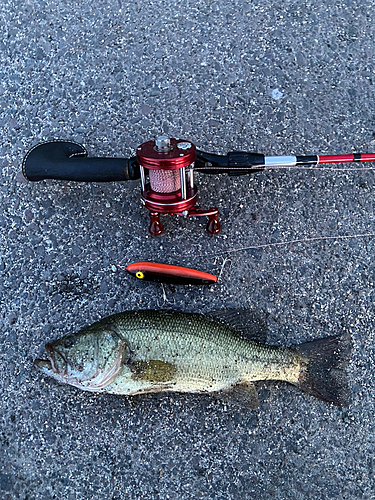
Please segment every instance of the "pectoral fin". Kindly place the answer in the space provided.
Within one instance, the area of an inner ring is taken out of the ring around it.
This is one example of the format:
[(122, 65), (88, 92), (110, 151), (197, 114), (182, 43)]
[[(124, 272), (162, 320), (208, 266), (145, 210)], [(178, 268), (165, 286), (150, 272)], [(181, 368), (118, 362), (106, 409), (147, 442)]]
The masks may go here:
[(259, 405), (258, 397), (256, 389), (253, 383), (248, 382), (243, 384), (236, 386), (226, 391), (222, 391), (216, 394), (218, 398), (229, 403), (233, 403), (244, 408), (251, 409), (257, 409)]
[(136, 361), (131, 364), (130, 367), (133, 373), (133, 378), (139, 380), (145, 381), (153, 383), (164, 383), (172, 381), (177, 370), (175, 366), (169, 363), (158, 360), (151, 360), (149, 361)]

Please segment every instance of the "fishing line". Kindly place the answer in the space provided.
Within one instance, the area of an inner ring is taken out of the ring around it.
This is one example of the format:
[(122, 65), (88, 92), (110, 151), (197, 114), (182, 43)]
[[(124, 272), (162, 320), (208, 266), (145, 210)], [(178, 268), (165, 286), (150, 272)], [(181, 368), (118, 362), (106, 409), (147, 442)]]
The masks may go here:
[(297, 239), (284, 241), (282, 242), (268, 243), (259, 245), (255, 245), (233, 249), (226, 250), (222, 252), (217, 253), (215, 252), (216, 255), (222, 255), (228, 253), (232, 253), (240, 251), (255, 249), (260, 249), (286, 245), (297, 243), (303, 243), (316, 241), (333, 240), (339, 240), (360, 238), (373, 237), (375, 236), (375, 233), (361, 233), (363, 234), (345, 235), (327, 236)]
[(375, 170), (375, 168), (373, 167), (363, 167), (343, 168), (321, 167), (312, 167), (308, 166), (304, 167), (299, 166), (295, 165), (297, 166), (273, 166), (267, 167), (267, 170), (277, 170), (281, 169), (294, 170), (302, 170), (335, 171), (371, 171)]
[[(259, 245), (255, 245), (227, 250), (217, 254), (220, 255), (247, 250), (268, 248), (293, 244), (318, 241), (337, 240), (352, 239), (370, 237), (374, 237), (375, 233), (364, 233), (362, 234), (346, 235), (326, 236), (289, 240), (282, 242), (268, 243)], [(345, 171), (374, 171), (375, 167), (331, 168), (333, 167), (303, 166), (294, 165), (289, 166), (285, 165), (275, 165), (267, 167), (267, 170), (276, 170), (283, 169), (292, 170), (290, 169), (299, 170)]]

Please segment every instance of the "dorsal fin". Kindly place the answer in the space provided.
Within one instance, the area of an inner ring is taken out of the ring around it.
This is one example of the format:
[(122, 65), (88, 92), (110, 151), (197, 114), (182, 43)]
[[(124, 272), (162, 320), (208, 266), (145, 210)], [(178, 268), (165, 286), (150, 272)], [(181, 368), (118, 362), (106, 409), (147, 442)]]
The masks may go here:
[(222, 323), (241, 334), (244, 338), (261, 343), (266, 343), (267, 339), (267, 327), (265, 322), (257, 312), (247, 309), (223, 309), (209, 312), (207, 316), (214, 320)]

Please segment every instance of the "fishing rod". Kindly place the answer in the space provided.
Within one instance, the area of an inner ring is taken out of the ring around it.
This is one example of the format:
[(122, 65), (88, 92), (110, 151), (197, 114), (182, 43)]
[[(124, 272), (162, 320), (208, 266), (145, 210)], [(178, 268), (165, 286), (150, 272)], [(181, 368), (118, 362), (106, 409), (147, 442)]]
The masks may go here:
[(193, 217), (208, 216), (206, 231), (211, 234), (216, 234), (221, 231), (218, 208), (202, 209), (197, 205), (197, 187), (195, 183), (195, 172), (207, 174), (227, 174), (231, 176), (237, 176), (256, 173), (267, 169), (290, 168), (300, 167), (313, 168), (318, 165), (325, 164), (375, 162), (375, 153), (363, 153), (332, 155), (323, 155), (267, 156), (257, 153), (232, 151), (223, 156), (197, 150), (193, 142), (182, 139), (161, 136), (142, 144), (136, 150), (136, 156), (129, 158), (88, 157), (87, 149), (75, 142), (55, 141), (38, 144), (27, 153), (23, 161), (22, 170), (26, 180), (33, 181), (49, 179), (84, 182), (105, 182), (135, 180), (141, 180), (141, 202), (149, 211), (150, 220), (149, 233), (155, 236), (162, 234), (164, 230), (159, 214), (172, 214)]

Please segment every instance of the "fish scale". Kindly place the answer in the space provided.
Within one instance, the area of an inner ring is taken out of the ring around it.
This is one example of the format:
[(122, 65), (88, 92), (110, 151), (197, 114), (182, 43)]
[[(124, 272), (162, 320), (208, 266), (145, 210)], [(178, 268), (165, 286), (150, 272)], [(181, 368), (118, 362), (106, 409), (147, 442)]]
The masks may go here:
[[(117, 314), (110, 322), (121, 337), (127, 341), (132, 353), (131, 358), (132, 362), (142, 361), (159, 360), (172, 365), (178, 370), (172, 379), (160, 385), (162, 389), (180, 392), (209, 392), (227, 389), (241, 382), (259, 380), (273, 379), (298, 382), (300, 363), (299, 356), (291, 350), (261, 345), (242, 338), (227, 326), (209, 319), (199, 314), (177, 313), (166, 313), (154, 311), (144, 311), (141, 315), (130, 312)], [(127, 368), (119, 374), (112, 386), (107, 387), (107, 392), (129, 392), (126, 388), (129, 378)], [(139, 381), (140, 386), (139, 391), (148, 391), (154, 384)]]

